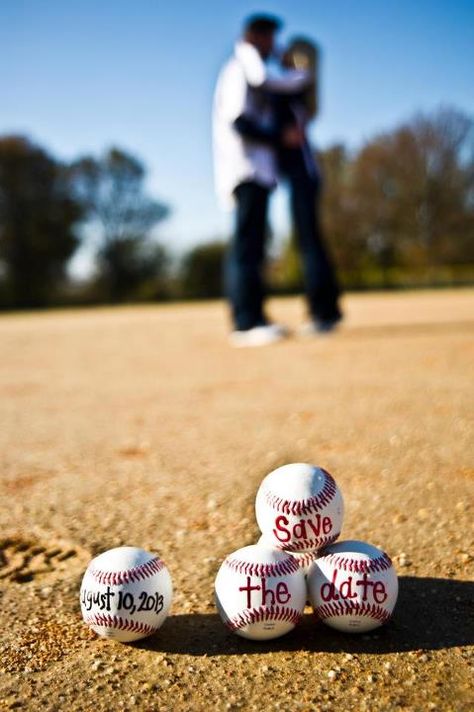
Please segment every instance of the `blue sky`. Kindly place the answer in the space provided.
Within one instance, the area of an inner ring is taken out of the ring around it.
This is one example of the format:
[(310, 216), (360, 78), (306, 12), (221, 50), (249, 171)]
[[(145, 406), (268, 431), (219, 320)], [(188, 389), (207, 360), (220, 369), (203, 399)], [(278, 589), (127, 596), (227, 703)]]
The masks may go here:
[[(376, 131), (388, 128), (419, 110), (430, 110), (444, 102), (474, 114), (474, 2), (470, 0), (332, 0), (265, 1), (183, 0), (176, 2), (156, 0), (0, 0), (0, 133), (25, 133), (65, 160), (115, 144), (138, 154), (149, 168), (148, 188), (173, 206), (173, 216), (159, 229), (159, 235), (175, 250), (228, 232), (229, 220), (219, 209), (213, 191), (211, 153), (210, 112), (213, 87), (219, 67), (230, 52), (244, 17), (257, 10), (271, 11), (286, 20), (282, 38), (300, 32), (317, 39), (323, 49), (322, 114), (312, 129), (313, 141), (322, 147), (339, 140), (355, 148)], [(278, 195), (272, 214), (277, 233), (287, 230), (285, 196)], [(88, 260), (85, 252), (76, 261), (80, 269)]]

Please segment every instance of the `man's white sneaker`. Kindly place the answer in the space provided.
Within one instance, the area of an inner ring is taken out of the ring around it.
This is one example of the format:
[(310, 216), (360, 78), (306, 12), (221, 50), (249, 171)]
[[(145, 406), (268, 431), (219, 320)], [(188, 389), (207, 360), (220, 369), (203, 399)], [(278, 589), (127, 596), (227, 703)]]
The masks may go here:
[(230, 344), (235, 347), (255, 347), (268, 345), (283, 340), (288, 334), (288, 330), (283, 326), (276, 324), (257, 326), (247, 330), (237, 330), (232, 332), (229, 337)]
[(299, 332), (302, 336), (308, 337), (313, 336), (321, 336), (333, 333), (338, 327), (341, 320), (341, 317), (329, 320), (313, 320), (304, 324), (300, 327)]

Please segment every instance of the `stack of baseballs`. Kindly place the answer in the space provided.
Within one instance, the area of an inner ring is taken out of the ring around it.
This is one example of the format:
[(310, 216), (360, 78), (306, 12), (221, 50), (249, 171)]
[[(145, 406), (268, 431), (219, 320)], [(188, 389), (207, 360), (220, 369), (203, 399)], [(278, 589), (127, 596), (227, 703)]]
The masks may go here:
[(398, 595), (398, 580), (390, 558), (378, 548), (361, 541), (342, 541), (334, 544), (341, 532), (344, 509), (342, 495), (334, 479), (327, 471), (309, 464), (297, 463), (278, 468), (265, 477), (256, 496), (256, 518), (262, 535), (257, 544), (239, 549), (228, 556), (220, 568), (215, 581), (216, 604), (222, 619), (229, 629), (246, 638), (261, 640), (279, 637), (292, 630), (301, 618), (308, 598), (318, 619), (329, 626), (344, 632), (367, 632), (387, 622), (391, 617)]
[[(338, 630), (352, 632), (370, 631), (389, 620), (396, 602), (398, 590), (397, 577), (389, 557), (379, 549), (360, 541), (335, 542), (340, 534), (343, 518), (343, 499), (335, 480), (327, 471), (311, 465), (298, 463), (284, 466), (273, 471), (262, 481), (256, 497), (256, 518), (262, 534), (257, 544), (239, 549), (227, 557), (220, 568), (215, 582), (216, 602), (219, 613), (229, 629), (246, 638), (261, 640), (279, 637), (294, 628), (301, 618), (308, 598), (318, 619)], [(124, 642), (130, 642), (153, 634), (166, 620), (172, 599), (172, 582), (167, 568), (159, 556), (136, 547), (124, 546), (106, 551), (91, 561), (82, 580), (80, 602), (84, 620), (98, 635)]]

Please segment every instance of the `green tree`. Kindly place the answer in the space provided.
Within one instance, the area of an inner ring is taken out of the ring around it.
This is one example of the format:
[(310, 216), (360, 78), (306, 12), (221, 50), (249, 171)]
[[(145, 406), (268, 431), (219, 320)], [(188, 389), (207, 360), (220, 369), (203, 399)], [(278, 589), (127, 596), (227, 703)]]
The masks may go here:
[(117, 302), (143, 297), (162, 296), (168, 260), (164, 247), (156, 243), (150, 235), (152, 228), (168, 216), (169, 210), (167, 206), (151, 197), (145, 191), (144, 184), (146, 173), (144, 165), (135, 157), (117, 148), (112, 148), (98, 159), (88, 156), (78, 160), (70, 166), (70, 178), (74, 193), (84, 206), (88, 215), (90, 232), (97, 236), (97, 262), (100, 284), (108, 301)]
[(226, 246), (222, 241), (213, 241), (193, 248), (185, 255), (181, 265), (180, 276), (181, 290), (184, 297), (201, 299), (216, 298), (222, 296), (223, 290), (222, 278), (223, 264)]
[(76, 231), (77, 225), (83, 214), (81, 204), (70, 195), (66, 167), (51, 157), (47, 152), (24, 137), (11, 136), (0, 139), (0, 269), (2, 285), (1, 300), (3, 306), (21, 308), (40, 307), (51, 303), (55, 300), (58, 286), (64, 276), (66, 263), (76, 249), (79, 241)]

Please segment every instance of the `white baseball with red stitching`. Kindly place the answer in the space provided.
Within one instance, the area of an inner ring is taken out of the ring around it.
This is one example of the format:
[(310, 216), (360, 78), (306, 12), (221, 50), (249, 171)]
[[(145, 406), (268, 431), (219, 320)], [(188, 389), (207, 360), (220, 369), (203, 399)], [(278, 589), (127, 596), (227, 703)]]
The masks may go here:
[(310, 600), (317, 618), (331, 627), (344, 632), (368, 632), (386, 623), (391, 617), (398, 597), (398, 579), (392, 563), (388, 555), (376, 547), (361, 541), (342, 541), (327, 547), (312, 565), (307, 577)]
[(306, 552), (293, 552), (292, 554), (298, 563), (303, 572), (306, 578), (313, 563), (319, 556), (319, 551), (308, 551)]
[(285, 634), (294, 628), (302, 616), (306, 599), (306, 587), (304, 575), (298, 564), (291, 555), (262, 545), (251, 545), (238, 550), (228, 556), (220, 567), (215, 583), (216, 605), (222, 620), (229, 629), (242, 637), (257, 640), (273, 639)]
[(164, 562), (157, 556), (137, 547), (123, 546), (106, 551), (91, 561), (83, 577), (80, 593), (81, 609), (84, 621), (100, 636), (123, 642), (131, 642), (151, 635), (162, 625), (168, 614), (172, 599), (172, 584), (170, 575)]
[(268, 474), (261, 483), (256, 498), (256, 516), (259, 527), (266, 540), (273, 546), (282, 550), (294, 552), (315, 551), (335, 541), (339, 536), (342, 526), (344, 509), (342, 495), (332, 476), (321, 468), (306, 463), (295, 463), (280, 467)]
[[(291, 554), (295, 559), (297, 561), (305, 576), (307, 575), (312, 564), (320, 554), (318, 550), (315, 551), (291, 552)], [(270, 542), (270, 545), (264, 536), (262, 534), (256, 544), (262, 546), (267, 546), (271, 548), (275, 548)]]

